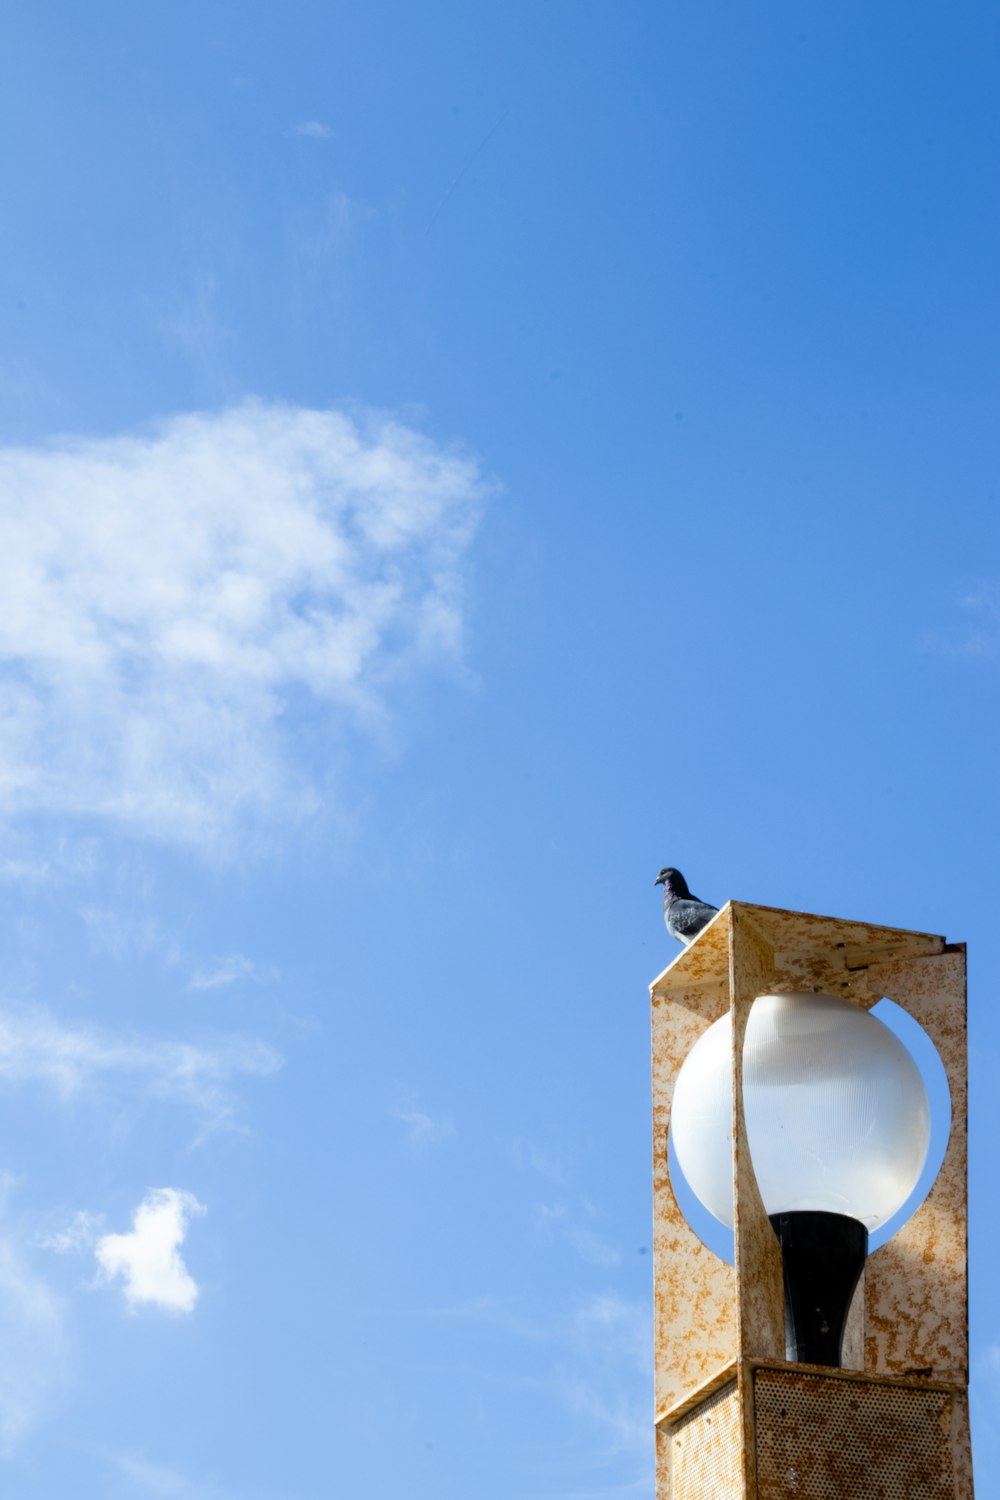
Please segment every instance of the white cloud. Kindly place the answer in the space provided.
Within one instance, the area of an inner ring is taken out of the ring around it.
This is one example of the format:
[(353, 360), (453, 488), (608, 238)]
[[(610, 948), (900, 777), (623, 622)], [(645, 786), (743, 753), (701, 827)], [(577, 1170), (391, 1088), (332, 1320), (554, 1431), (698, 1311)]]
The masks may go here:
[(198, 1288), (183, 1262), (179, 1250), (185, 1239), (190, 1216), (206, 1212), (204, 1208), (192, 1194), (173, 1188), (151, 1189), (135, 1212), (132, 1232), (124, 1234), (106, 1234), (97, 1241), (95, 1253), (103, 1274), (110, 1280), (120, 1276), (124, 1282), (124, 1294), (131, 1310), (142, 1303), (150, 1303), (174, 1312), (191, 1312), (197, 1300)]
[(200, 1118), (203, 1131), (234, 1126), (236, 1114), (235, 1082), (241, 1077), (263, 1077), (274, 1073), (283, 1062), (276, 1050), (256, 1039), (229, 1035), (205, 1044), (115, 1034), (92, 1027), (65, 1025), (41, 1006), (0, 1010), (0, 1080), (19, 1085), (38, 1083), (49, 1086), (65, 1097), (82, 1094), (116, 1077), (139, 1088), (145, 1095), (190, 1106)]
[(963, 654), (974, 656), (994, 656), (1000, 643), (1000, 589), (992, 586), (962, 598), (959, 602), (966, 618), (966, 627), (959, 637), (954, 648)]
[(414, 1109), (398, 1109), (393, 1112), (395, 1118), (403, 1122), (407, 1128), (406, 1140), (409, 1145), (419, 1147), (440, 1143), (454, 1132), (450, 1122), (435, 1119), (424, 1112)]
[(990, 1343), (973, 1357), (970, 1386), (970, 1399), (972, 1426), (975, 1437), (977, 1474), (1000, 1472), (1000, 1359), (1000, 1344)]
[(601, 1293), (587, 1298), (576, 1309), (573, 1325), (575, 1342), (581, 1355), (607, 1360), (644, 1377), (652, 1373), (652, 1346), (651, 1309), (647, 1303), (626, 1299), (616, 1293)]
[(46, 1416), (56, 1391), (64, 1378), (67, 1357), (62, 1304), (46, 1284), (31, 1271), (18, 1247), (8, 1237), (0, 1240), (0, 1453), (6, 1454)]
[(185, 275), (176, 291), (162, 302), (149, 305), (153, 322), (167, 343), (183, 351), (191, 360), (209, 390), (225, 390), (227, 375), (227, 354), (233, 341), (232, 331), (227, 325), (220, 312), (220, 285), (217, 277), (212, 271), (201, 268)]
[(76, 1213), (73, 1219), (66, 1229), (40, 1238), (38, 1242), (40, 1247), (52, 1250), (58, 1254), (65, 1254), (91, 1247), (98, 1237), (104, 1223), (104, 1216), (81, 1210)]
[(331, 128), (323, 122), (316, 120), (309, 120), (297, 124), (294, 128), (294, 134), (301, 137), (322, 140), (330, 139), (333, 133)]
[(225, 987), (237, 981), (246, 979), (258, 983), (268, 983), (278, 979), (278, 971), (274, 966), (258, 964), (240, 953), (234, 953), (195, 971), (188, 983), (188, 988), (195, 990), (205, 990)]
[(591, 1444), (590, 1465), (599, 1472), (613, 1467), (617, 1471), (615, 1482), (573, 1491), (578, 1496), (645, 1493), (638, 1477), (650, 1474), (653, 1460), (653, 1433), (648, 1409), (653, 1370), (652, 1307), (611, 1292), (591, 1296), (577, 1306), (569, 1330), (568, 1346), (570, 1354), (553, 1373), (553, 1391), (586, 1433)]
[(391, 687), (418, 667), (459, 655), (463, 560), (485, 491), (474, 463), (390, 418), (249, 402), (221, 413), (180, 415), (146, 435), (60, 440), (47, 447), (0, 449), (0, 814), (101, 815), (129, 829), (225, 855), (250, 828), (277, 828), (320, 807), (324, 789), (299, 746), (314, 729), (314, 762), (330, 763), (330, 740), (346, 729), (371, 733), (384, 725)]
[(972, 592), (957, 599), (950, 618), (922, 637), (922, 644), (925, 650), (947, 657), (962, 657), (992, 661), (1000, 652), (1000, 588), (995, 581), (988, 581)]
[(211, 1484), (207, 1485), (194, 1481), (175, 1469), (149, 1460), (142, 1453), (110, 1453), (110, 1459), (128, 1485), (130, 1494), (138, 1493), (144, 1496), (157, 1497), (161, 1500), (227, 1500), (226, 1493)]
[(491, 1294), (483, 1294), (452, 1305), (443, 1305), (409, 1310), (408, 1316), (435, 1321), (492, 1325), (523, 1340), (545, 1342), (551, 1339), (553, 1330), (547, 1325), (516, 1313), (500, 1299)]
[[(538, 1318), (527, 1317), (503, 1300), (487, 1294), (452, 1306), (422, 1308), (415, 1316), (470, 1327), (469, 1351), (482, 1347), (482, 1337), (476, 1326), (491, 1326), (527, 1346), (518, 1381), (534, 1391), (536, 1407), (547, 1399), (567, 1414), (579, 1434), (566, 1461), (567, 1482), (555, 1484), (556, 1468), (549, 1469), (547, 1487), (541, 1493), (566, 1500), (648, 1493), (653, 1437), (648, 1401), (653, 1371), (652, 1308), (648, 1302), (632, 1300), (610, 1291), (591, 1295), (561, 1311), (550, 1302)], [(597, 1482), (579, 1482), (587, 1474)]]
[(71, 883), (91, 878), (97, 867), (97, 852), (94, 839), (69, 840), (64, 837), (57, 838), (47, 853), (41, 854), (34, 842), (12, 829), (2, 830), (2, 842), (0, 846), (0, 881), (5, 881), (24, 889), (40, 888), (58, 883)]
[(148, 911), (124, 910), (87, 904), (79, 910), (92, 947), (95, 952), (107, 954), (116, 960), (147, 955), (158, 950), (167, 961), (178, 961), (177, 945), (166, 934), (159, 919)]
[(511, 1157), (518, 1166), (527, 1166), (550, 1183), (561, 1185), (565, 1183), (568, 1175), (566, 1165), (557, 1153), (536, 1144), (525, 1138), (517, 1138), (510, 1144)]
[[(605, 1268), (617, 1265), (621, 1260), (620, 1252), (601, 1238), (595, 1231), (579, 1224), (565, 1203), (536, 1205), (536, 1220), (543, 1239), (547, 1240), (556, 1235), (566, 1239), (583, 1260), (592, 1265)], [(584, 1210), (589, 1207), (583, 1203)]]

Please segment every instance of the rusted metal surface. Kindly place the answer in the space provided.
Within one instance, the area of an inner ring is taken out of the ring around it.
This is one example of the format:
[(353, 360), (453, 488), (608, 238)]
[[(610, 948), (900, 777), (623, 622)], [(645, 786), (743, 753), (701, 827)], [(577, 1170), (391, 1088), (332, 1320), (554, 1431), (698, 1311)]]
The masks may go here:
[(743, 1484), (741, 1454), (741, 1405), (736, 1380), (732, 1381), (703, 1401), (687, 1415), (672, 1425), (665, 1457), (668, 1461), (672, 1500), (743, 1500)]
[(904, 1227), (869, 1258), (866, 1279), (866, 1370), (897, 1375), (923, 1370), (928, 1376), (968, 1384), (967, 1228), (967, 1060), (964, 947), (931, 958), (881, 964), (871, 967), (868, 977), (872, 998), (890, 997), (920, 1023), (933, 1041), (945, 1067), (952, 1098), (952, 1126), (944, 1161), (928, 1197)]
[[(686, 1500), (671, 1484), (671, 1456), (682, 1421), (689, 1435), (703, 1430), (690, 1419), (715, 1399), (737, 1361), (741, 1486), (734, 1493), (751, 1497), (872, 1494), (881, 1490), (768, 1489), (758, 1480), (753, 1373), (759, 1361), (795, 1375), (809, 1368), (785, 1365), (780, 1252), (766, 1215), (750, 1162), (742, 1104), (742, 1047), (750, 1005), (762, 993), (814, 988), (840, 994), (868, 1008), (885, 994), (919, 1020), (938, 1048), (952, 1089), (952, 1134), (942, 1171), (928, 1199), (902, 1232), (871, 1257), (848, 1320), (844, 1370), (836, 1376), (814, 1370), (816, 1379), (865, 1380), (871, 1392), (904, 1389), (904, 1396), (865, 1396), (872, 1410), (917, 1411), (932, 1388), (947, 1393), (948, 1500), (973, 1500), (967, 1402), (966, 1223), (966, 1082), (964, 950), (948, 949), (941, 936), (730, 902), (651, 987), (653, 1025), (656, 1389), (658, 1500)], [(733, 1017), (735, 1270), (711, 1254), (685, 1223), (670, 1185), (667, 1152), (670, 1109), (677, 1072), (697, 1037), (729, 1008)], [(936, 1500), (939, 1490), (903, 1492)], [(705, 1496), (729, 1492), (708, 1487)]]
[(863, 1371), (865, 1367), (865, 1310), (866, 1296), (865, 1289), (866, 1281), (865, 1268), (862, 1269), (849, 1309), (844, 1329), (841, 1358), (843, 1368), (851, 1370)]
[(756, 1500), (872, 1500), (955, 1500), (951, 1433), (955, 1392), (946, 1389), (844, 1378), (796, 1367), (755, 1370), (752, 1397), (757, 1467)]
[(689, 948), (683, 950), (653, 983), (651, 992), (673, 998), (675, 988), (691, 990), (705, 983), (727, 984), (729, 960), (728, 915), (732, 909), (741, 910), (774, 951), (774, 991), (817, 988), (837, 992), (854, 988), (853, 971), (864, 965), (895, 958), (917, 957), (944, 952), (945, 940), (942, 936), (738, 902), (727, 903)]
[(707, 986), (678, 984), (670, 1002), (662, 995), (652, 997), (653, 1097), (654, 1266), (655, 1410), (660, 1417), (735, 1363), (737, 1353), (735, 1271), (702, 1244), (682, 1214), (671, 1187), (668, 1164), (667, 1141), (674, 1084), (681, 1065), (699, 1035), (724, 1011), (728, 1003), (727, 985), (718, 981)]
[(964, 1392), (957, 1396), (953, 1405), (951, 1443), (954, 1462), (955, 1500), (974, 1500), (974, 1492), (968, 1395)]
[(743, 1052), (747, 1022), (755, 998), (766, 991), (773, 976), (774, 950), (742, 908), (730, 905), (730, 998), (733, 1028), (732, 1080), (734, 1107), (734, 1220), (738, 1309), (738, 1353), (741, 1360), (752, 1358), (782, 1358), (785, 1350), (783, 1280), (781, 1252), (762, 1200), (751, 1162), (743, 1100)]
[(742, 1419), (741, 1444), (746, 1494), (755, 1494), (756, 1453), (753, 1429), (753, 1405), (745, 1388), (746, 1361), (751, 1358), (782, 1358), (785, 1351), (783, 1279), (781, 1253), (762, 1200), (751, 1161), (743, 1099), (743, 1056), (746, 1028), (755, 997), (767, 991), (774, 972), (774, 950), (744, 911), (730, 906), (730, 996), (733, 1035), (732, 1074), (734, 1132), (734, 1217)]

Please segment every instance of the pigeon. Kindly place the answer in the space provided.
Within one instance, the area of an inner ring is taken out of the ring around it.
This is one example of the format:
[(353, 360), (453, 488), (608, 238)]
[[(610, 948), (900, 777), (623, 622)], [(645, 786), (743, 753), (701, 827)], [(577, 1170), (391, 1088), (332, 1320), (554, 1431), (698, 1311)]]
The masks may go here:
[(654, 884), (664, 886), (664, 919), (668, 932), (675, 938), (686, 945), (690, 944), (717, 912), (718, 908), (700, 900), (692, 894), (682, 874), (674, 867), (664, 867), (659, 873)]

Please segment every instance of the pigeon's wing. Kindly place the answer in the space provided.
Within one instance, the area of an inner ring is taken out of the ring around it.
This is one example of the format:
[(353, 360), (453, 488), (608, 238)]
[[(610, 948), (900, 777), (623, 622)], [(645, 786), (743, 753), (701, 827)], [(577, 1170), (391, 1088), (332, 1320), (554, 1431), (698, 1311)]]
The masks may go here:
[(669, 909), (665, 913), (666, 924), (672, 935), (685, 942), (691, 942), (717, 913), (718, 907), (693, 899), (678, 899), (670, 903)]

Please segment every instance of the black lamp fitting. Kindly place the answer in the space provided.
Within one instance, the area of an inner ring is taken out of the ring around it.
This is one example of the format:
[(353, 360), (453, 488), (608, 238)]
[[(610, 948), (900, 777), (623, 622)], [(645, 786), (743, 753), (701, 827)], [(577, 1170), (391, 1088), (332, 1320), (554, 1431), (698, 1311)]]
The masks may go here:
[(785, 1302), (786, 1358), (791, 1362), (840, 1367), (845, 1324), (850, 1304), (868, 1252), (868, 1232), (866, 1226), (853, 1218), (831, 1212), (801, 1210), (768, 1216), (782, 1248)]

